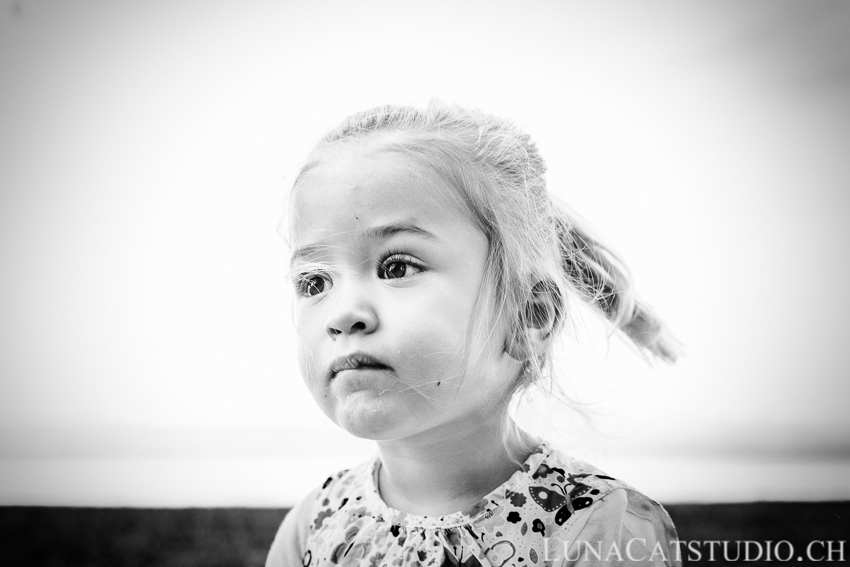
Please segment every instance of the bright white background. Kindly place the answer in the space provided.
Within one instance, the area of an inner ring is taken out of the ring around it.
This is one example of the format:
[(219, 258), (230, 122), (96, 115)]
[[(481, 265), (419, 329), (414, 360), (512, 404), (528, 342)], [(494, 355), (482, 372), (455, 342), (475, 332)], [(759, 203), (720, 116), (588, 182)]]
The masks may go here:
[(513, 118), (536, 140), (549, 165), (549, 187), (585, 216), (628, 261), (640, 291), (686, 344), (687, 356), (674, 368), (651, 370), (616, 340), (606, 350), (592, 324), (564, 379), (590, 399), (594, 427), (573, 427), (569, 415), (551, 414), (570, 434), (551, 433), (560, 443), (663, 501), (850, 498), (850, 292), (850, 35), (850, 3), (835, 1), (369, 2), (19, 1), (0, 6), (0, 504), (280, 506), (290, 504), (327, 474), (370, 455), (371, 445), (336, 430), (315, 407), (297, 375), (285, 278), (286, 250), (275, 229), (292, 175), (320, 135), (352, 112), (387, 102), (425, 104), (432, 96)]

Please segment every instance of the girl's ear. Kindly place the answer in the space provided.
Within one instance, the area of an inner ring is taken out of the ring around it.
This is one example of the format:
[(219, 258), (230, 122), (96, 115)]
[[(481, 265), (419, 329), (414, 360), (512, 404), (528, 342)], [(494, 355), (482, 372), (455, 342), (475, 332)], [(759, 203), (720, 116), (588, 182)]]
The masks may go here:
[(505, 347), (507, 354), (518, 361), (527, 361), (544, 352), (549, 342), (558, 319), (556, 305), (556, 288), (543, 282), (539, 282), (533, 287), (528, 301), (512, 335), (508, 340)]

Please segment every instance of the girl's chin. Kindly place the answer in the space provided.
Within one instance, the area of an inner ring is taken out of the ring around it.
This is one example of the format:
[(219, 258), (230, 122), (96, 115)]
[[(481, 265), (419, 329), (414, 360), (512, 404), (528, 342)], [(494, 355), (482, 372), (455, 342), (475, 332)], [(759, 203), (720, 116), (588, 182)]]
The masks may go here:
[(374, 441), (386, 441), (398, 439), (406, 437), (414, 433), (406, 424), (395, 420), (372, 418), (358, 418), (337, 421), (337, 424), (353, 436)]
[(407, 436), (415, 432), (417, 423), (422, 423), (423, 416), (418, 416), (415, 409), (393, 407), (384, 400), (376, 399), (370, 403), (342, 404), (336, 408), (334, 414), (331, 418), (337, 425), (356, 437), (377, 441), (396, 439)]

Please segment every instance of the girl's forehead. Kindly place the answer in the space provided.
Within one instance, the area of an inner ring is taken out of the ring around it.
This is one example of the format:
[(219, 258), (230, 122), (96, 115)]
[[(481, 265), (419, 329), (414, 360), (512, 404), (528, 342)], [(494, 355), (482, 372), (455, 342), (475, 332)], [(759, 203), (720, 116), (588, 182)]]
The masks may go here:
[(299, 194), (298, 189), (305, 186), (309, 187), (319, 185), (348, 185), (357, 186), (368, 185), (373, 188), (391, 189), (384, 185), (403, 177), (417, 179), (428, 179), (433, 182), (437, 177), (432, 169), (424, 166), (401, 151), (393, 151), (371, 147), (361, 144), (348, 143), (331, 145), (314, 152), (308, 165), (304, 167), (294, 190), (295, 195)]
[(369, 224), (419, 220), (434, 225), (462, 222), (472, 224), (471, 217), (458, 191), (432, 169), (397, 151), (368, 151), (344, 146), (329, 148), (320, 152), (302, 172), (293, 190), (288, 217), (288, 233), (291, 241), (320, 237), (322, 231), (364, 228)]

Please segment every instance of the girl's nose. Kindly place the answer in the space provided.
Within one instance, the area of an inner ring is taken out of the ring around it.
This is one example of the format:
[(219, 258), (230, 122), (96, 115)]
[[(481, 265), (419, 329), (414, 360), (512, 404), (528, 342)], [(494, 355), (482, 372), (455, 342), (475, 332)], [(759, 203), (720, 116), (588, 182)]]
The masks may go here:
[(369, 334), (377, 330), (378, 322), (376, 313), (363, 297), (342, 296), (337, 298), (336, 304), (325, 325), (326, 331), (332, 338), (342, 335), (349, 335), (357, 333)]

